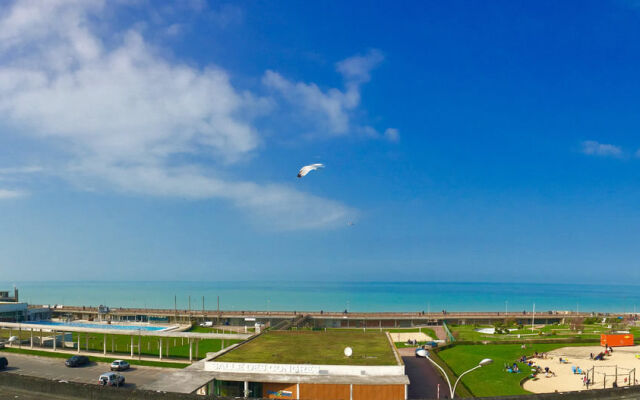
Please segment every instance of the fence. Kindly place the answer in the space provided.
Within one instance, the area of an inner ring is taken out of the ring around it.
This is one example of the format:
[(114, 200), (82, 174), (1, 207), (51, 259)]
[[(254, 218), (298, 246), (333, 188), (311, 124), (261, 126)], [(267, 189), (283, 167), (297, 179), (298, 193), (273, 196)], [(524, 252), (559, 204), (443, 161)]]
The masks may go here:
[(445, 331), (450, 342), (455, 342), (456, 340), (455, 338), (448, 327), (445, 321), (442, 321), (442, 324)]

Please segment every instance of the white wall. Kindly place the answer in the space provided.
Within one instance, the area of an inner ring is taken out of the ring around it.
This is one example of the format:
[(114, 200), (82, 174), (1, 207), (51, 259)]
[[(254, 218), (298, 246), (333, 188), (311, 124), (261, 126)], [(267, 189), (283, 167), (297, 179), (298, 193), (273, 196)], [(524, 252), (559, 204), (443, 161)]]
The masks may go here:
[(259, 363), (245, 363), (223, 362), (209, 361), (205, 363), (205, 371), (224, 372), (253, 373), (284, 374), (307, 375), (328, 376), (326, 375), (375, 376), (385, 376), (404, 375), (405, 372), (404, 365), (385, 366), (319, 365), (297, 364), (281, 364)]

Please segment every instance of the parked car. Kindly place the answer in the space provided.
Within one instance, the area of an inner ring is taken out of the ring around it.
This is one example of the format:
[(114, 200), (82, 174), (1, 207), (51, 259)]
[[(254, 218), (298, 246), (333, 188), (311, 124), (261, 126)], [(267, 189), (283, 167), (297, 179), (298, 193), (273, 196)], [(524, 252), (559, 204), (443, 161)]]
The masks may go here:
[(416, 348), (415, 352), (415, 356), (418, 357), (428, 357), (429, 353), (423, 346)]
[(68, 367), (76, 367), (85, 365), (89, 363), (89, 358), (85, 356), (77, 355), (75, 355), (65, 361), (65, 365)]
[(8, 364), (8, 361), (6, 357), (0, 357), (0, 370), (7, 368)]
[(112, 372), (101, 374), (98, 380), (98, 384), (109, 386), (114, 386), (118, 387), (124, 385), (125, 381), (125, 377), (119, 374)]
[(130, 368), (130, 364), (128, 362), (121, 360), (116, 360), (111, 363), (110, 367), (111, 371), (119, 371), (126, 370)]

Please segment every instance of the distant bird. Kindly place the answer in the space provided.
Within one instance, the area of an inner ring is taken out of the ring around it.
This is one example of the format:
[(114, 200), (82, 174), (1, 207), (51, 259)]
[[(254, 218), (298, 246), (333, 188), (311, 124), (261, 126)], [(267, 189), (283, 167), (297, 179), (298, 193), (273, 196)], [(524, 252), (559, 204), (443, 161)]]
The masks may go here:
[(319, 168), (324, 168), (324, 164), (316, 163), (318, 164), (313, 164), (302, 167), (299, 172), (297, 176), (299, 178), (306, 176), (309, 172), (313, 170), (317, 170)]
[(346, 225), (350, 226), (354, 226), (356, 224), (352, 221), (351, 221)]

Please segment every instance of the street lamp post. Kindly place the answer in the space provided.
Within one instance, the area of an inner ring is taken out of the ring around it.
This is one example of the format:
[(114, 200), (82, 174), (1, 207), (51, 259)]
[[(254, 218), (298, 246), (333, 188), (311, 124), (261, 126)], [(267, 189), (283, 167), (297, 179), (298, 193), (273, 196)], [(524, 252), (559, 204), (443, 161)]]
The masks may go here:
[(450, 380), (444, 369), (429, 357), (429, 353), (427, 352), (426, 358), (441, 371), (444, 377), (446, 378), (448, 386), (449, 386), (451, 399), (454, 399), (456, 389), (459, 382), (464, 375), (484, 366), (491, 364), (494, 360), (486, 358), (480, 361), (478, 365), (462, 373), (455, 382), (455, 383), (452, 389)]
[(464, 375), (472, 371), (487, 365), (491, 364), (493, 361), (492, 359), (482, 359), (478, 365), (464, 372), (459, 376), (454, 385), (451, 397), (453, 400), (456, 388), (459, 382)]

